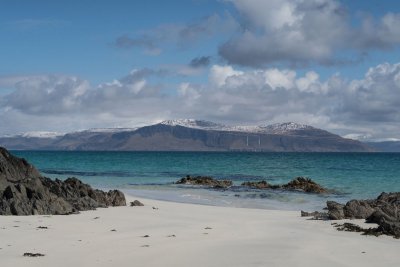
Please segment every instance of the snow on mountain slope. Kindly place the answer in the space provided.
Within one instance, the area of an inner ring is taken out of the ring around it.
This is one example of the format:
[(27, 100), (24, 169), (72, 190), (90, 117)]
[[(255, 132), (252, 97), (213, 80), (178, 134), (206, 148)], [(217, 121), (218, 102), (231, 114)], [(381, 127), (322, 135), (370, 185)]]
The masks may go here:
[(263, 128), (265, 132), (272, 134), (284, 134), (289, 133), (294, 131), (305, 130), (315, 130), (316, 128), (307, 125), (295, 123), (293, 122), (289, 122), (285, 123), (278, 123), (270, 125), (262, 126), (260, 127)]
[(78, 132), (80, 133), (116, 133), (123, 132), (134, 131), (138, 129), (139, 128), (93, 128), (86, 130)]
[[(177, 126), (198, 129), (216, 131), (223, 131), (253, 133), (276, 134), (289, 134), (303, 130), (319, 130), (311, 126), (295, 123), (294, 122), (278, 123), (270, 125), (252, 126), (232, 126), (203, 120), (187, 119), (178, 119), (174, 120), (166, 120), (159, 123), (160, 125)], [(76, 131), (68, 134), (110, 133), (132, 132), (140, 128), (93, 128), (88, 130)], [(66, 134), (55, 132), (38, 131), (36, 132), (27, 132), (12, 136), (6, 136), (9, 137), (39, 138), (57, 138), (65, 135)]]
[(34, 138), (55, 138), (64, 135), (63, 133), (54, 132), (40, 131), (35, 131), (33, 132), (29, 132), (23, 133), (16, 135), (17, 137)]
[(161, 122), (160, 124), (164, 125), (175, 126), (180, 126), (190, 128), (194, 128), (212, 130), (221, 130), (227, 128), (228, 126), (221, 124), (203, 120), (185, 119), (178, 119), (174, 120), (166, 120)]
[(282, 123), (278, 123), (270, 125), (260, 126), (231, 126), (202, 120), (186, 119), (179, 119), (177, 120), (167, 120), (160, 123), (160, 124), (172, 126), (180, 126), (190, 128), (201, 129), (205, 130), (226, 131), (244, 132), (253, 133), (281, 134), (287, 134), (295, 131), (304, 130), (312, 130), (317, 128), (306, 125), (292, 122)]

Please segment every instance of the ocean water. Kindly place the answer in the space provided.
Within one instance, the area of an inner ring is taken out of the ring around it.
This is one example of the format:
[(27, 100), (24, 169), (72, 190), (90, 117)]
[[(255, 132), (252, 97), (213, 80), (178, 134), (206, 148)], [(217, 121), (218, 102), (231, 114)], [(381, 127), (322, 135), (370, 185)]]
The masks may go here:
[[(400, 191), (400, 153), (226, 153), (204, 152), (85, 152), (53, 151), (12, 151), (15, 155), (25, 158), (36, 166), (44, 176), (63, 179), (74, 176), (97, 188), (104, 189), (116, 188), (143, 197), (163, 200), (225, 206), (296, 210), (300, 209), (313, 210), (321, 210), (327, 200), (342, 202), (355, 198), (374, 198), (382, 192), (389, 192)], [(239, 186), (243, 181), (253, 181), (266, 180), (272, 184), (280, 184), (285, 183), (298, 176), (306, 176), (335, 192), (327, 195), (318, 195), (276, 190), (257, 190), (245, 189)], [(233, 180), (235, 186), (227, 190), (217, 190), (172, 184), (177, 180), (189, 174), (212, 176), (216, 178)]]

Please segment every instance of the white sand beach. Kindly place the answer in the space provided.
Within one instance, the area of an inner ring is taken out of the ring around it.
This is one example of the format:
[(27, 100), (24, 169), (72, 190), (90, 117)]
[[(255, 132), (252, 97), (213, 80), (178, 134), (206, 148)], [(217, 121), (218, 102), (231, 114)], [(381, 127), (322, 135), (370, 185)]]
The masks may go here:
[[(216, 266), (353, 266), (400, 266), (400, 240), (385, 236), (363, 236), (357, 233), (340, 232), (331, 226), (331, 222), (308, 220), (299, 216), (301, 212), (219, 207), (167, 202), (139, 198), (144, 203), (145, 207), (118, 207), (81, 212), (81, 214), (66, 216), (0, 216), (0, 267), (37, 266), (97, 266), (189, 266), (193, 267)], [(46, 254), (42, 257), (23, 257), (25, 252)], [(132, 202), (136, 198), (128, 196), (127, 200)], [(37, 227), (48, 227), (41, 230)]]

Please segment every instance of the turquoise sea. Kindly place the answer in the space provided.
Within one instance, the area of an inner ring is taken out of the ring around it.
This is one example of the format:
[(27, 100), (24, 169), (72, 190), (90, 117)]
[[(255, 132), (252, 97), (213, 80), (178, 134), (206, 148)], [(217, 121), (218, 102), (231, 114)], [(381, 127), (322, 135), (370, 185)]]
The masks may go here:
[[(12, 151), (15, 155), (25, 158), (32, 163), (47, 177), (64, 179), (72, 176), (77, 177), (94, 187), (103, 189), (117, 188), (137, 196), (164, 200), (226, 206), (297, 210), (302, 209), (322, 209), (326, 200), (333, 200), (343, 202), (353, 198), (374, 198), (382, 192), (389, 192), (400, 191), (400, 153), (226, 153), (204, 152), (84, 152), (50, 151)], [(252, 190), (241, 188), (240, 183), (244, 181), (256, 181), (264, 179), (273, 184), (285, 183), (298, 176), (308, 176), (325, 187), (334, 190), (335, 193), (321, 196), (295, 192), (287, 192), (272, 190)], [(216, 190), (174, 185), (173, 182), (187, 175), (206, 175), (221, 179), (229, 179), (234, 181), (235, 186), (228, 190)]]

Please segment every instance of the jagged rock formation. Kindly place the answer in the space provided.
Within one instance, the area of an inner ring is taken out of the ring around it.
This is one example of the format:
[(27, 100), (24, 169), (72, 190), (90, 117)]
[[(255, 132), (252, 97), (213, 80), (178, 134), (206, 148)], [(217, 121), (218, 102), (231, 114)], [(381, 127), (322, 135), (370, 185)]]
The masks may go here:
[(308, 193), (315, 193), (317, 194), (328, 193), (328, 190), (324, 188), (323, 187), (312, 180), (308, 178), (304, 177), (297, 177), (293, 179), (293, 180), (286, 184), (282, 185), (272, 185), (266, 182), (267, 181), (251, 182), (245, 182), (240, 185), (242, 186), (249, 187), (257, 189), (280, 189), (287, 190), (300, 191)]
[(289, 190), (296, 190), (303, 191), (307, 193), (318, 193), (316, 194), (328, 193), (328, 190), (324, 188), (312, 180), (308, 178), (302, 177), (298, 177), (281, 187), (284, 189)]
[(55, 181), (45, 177), (41, 177), (37, 169), (25, 160), (16, 157), (12, 155), (4, 148), (0, 148), (0, 215), (23, 215), (46, 214), (69, 214), (84, 210), (95, 209), (99, 207), (117, 206), (126, 205), (124, 194), (117, 190), (113, 190), (106, 192), (92, 188), (88, 185), (83, 183), (76, 178), (69, 178), (64, 181), (56, 179)]
[(185, 176), (187, 177), (182, 178), (175, 183), (177, 184), (196, 185), (200, 185), (209, 187), (214, 188), (225, 188), (229, 187), (233, 185), (233, 182), (228, 180), (217, 180), (211, 177), (203, 176), (192, 177), (189, 175)]
[[(315, 193), (317, 194), (328, 193), (328, 190), (316, 183), (312, 180), (308, 178), (302, 177), (297, 177), (293, 179), (293, 180), (286, 184), (280, 185), (270, 185), (266, 180), (260, 181), (251, 181), (243, 182), (240, 186), (256, 189), (278, 189), (292, 191), (299, 191), (307, 193)], [(204, 176), (190, 177), (192, 176), (188, 175), (175, 182), (175, 184), (198, 185), (204, 186), (212, 188), (227, 188), (233, 186), (233, 182), (230, 180), (219, 180), (212, 177)]]
[[(394, 193), (381, 193), (376, 199), (366, 200), (352, 200), (344, 204), (340, 204), (333, 201), (328, 201), (327, 204), (328, 213), (308, 213), (308, 215), (318, 216), (319, 218), (324, 217), (331, 220), (352, 219), (365, 219), (367, 223), (375, 223), (380, 226), (372, 232), (369, 228), (368, 231), (369, 233), (373, 232), (375, 235), (376, 233), (391, 235), (397, 238), (400, 238), (400, 192)], [(346, 229), (351, 229), (351, 227), (346, 227)], [(306, 213), (302, 212), (304, 216)]]

